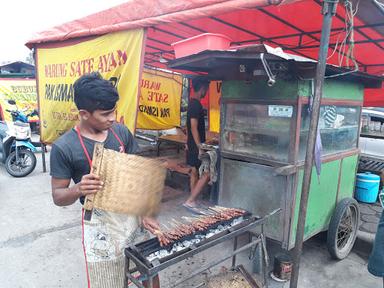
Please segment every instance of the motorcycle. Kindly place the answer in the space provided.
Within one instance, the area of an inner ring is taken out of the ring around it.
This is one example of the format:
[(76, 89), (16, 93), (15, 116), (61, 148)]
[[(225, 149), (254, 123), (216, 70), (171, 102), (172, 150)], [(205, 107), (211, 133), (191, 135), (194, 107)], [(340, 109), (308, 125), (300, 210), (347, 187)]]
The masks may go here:
[[(27, 115), (23, 115), (23, 113), (18, 110), (16, 106), (16, 110), (5, 110), (12, 114), (12, 122), (8, 122), (0, 121), (0, 161), (4, 163), (6, 169), (9, 174), (15, 177), (23, 177), (28, 175), (34, 170), (37, 161), (34, 152), (38, 151), (31, 141), (31, 130), (30, 125), (28, 122), (28, 117), (32, 115), (35, 111)], [(8, 100), (8, 103), (12, 105), (16, 105), (16, 101)]]

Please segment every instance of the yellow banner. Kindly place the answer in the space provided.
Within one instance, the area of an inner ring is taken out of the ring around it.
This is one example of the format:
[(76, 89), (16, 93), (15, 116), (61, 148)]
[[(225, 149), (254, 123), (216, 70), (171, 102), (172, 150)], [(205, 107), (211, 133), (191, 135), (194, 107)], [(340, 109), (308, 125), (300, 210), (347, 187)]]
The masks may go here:
[(220, 131), (220, 105), (222, 82), (220, 81), (211, 81), (209, 89), (209, 131), (219, 133)]
[(139, 76), (144, 30), (125, 31), (109, 34), (76, 44), (57, 48), (37, 48), (38, 90), (41, 124), (41, 141), (45, 143), (51, 143), (77, 123), (79, 114), (73, 101), (73, 82), (84, 74), (97, 71), (106, 79), (110, 80), (116, 86), (120, 96), (120, 100), (117, 104), (117, 121), (124, 123), (133, 133), (135, 124), (137, 105)]
[(169, 129), (180, 125), (180, 111), (182, 88), (182, 76), (177, 74), (168, 73), (161, 71), (149, 69), (144, 69), (142, 77), (141, 84), (137, 122), (137, 128), (154, 130)]
[[(37, 104), (36, 83), (35, 79), (0, 79), (0, 104), (3, 115), (5, 121), (13, 121), (10, 113), (5, 110), (14, 110), (17, 108), (8, 103), (7, 100), (15, 100), (18, 110), (23, 112), (23, 114), (27, 115), (37, 108)], [(39, 117), (35, 116), (28, 119), (30, 121), (37, 121)]]

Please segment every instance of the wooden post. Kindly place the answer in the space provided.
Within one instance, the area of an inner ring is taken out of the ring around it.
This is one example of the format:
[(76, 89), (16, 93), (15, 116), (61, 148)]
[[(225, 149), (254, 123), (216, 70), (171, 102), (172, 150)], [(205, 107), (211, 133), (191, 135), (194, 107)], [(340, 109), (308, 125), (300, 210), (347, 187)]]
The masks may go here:
[(335, 16), (338, 0), (324, 0), (322, 12), (323, 16), (322, 35), (321, 33), (319, 56), (316, 72), (315, 92), (313, 102), (307, 146), (303, 180), (299, 213), (298, 220), (295, 243), (295, 247), (293, 253), (293, 267), (290, 284), (290, 288), (296, 288), (298, 283), (299, 270), (300, 266), (300, 259), (302, 252), (303, 241), (304, 237), (305, 223), (310, 186), (317, 132), (319, 119), (321, 98), (327, 59), (330, 34), (333, 14)]

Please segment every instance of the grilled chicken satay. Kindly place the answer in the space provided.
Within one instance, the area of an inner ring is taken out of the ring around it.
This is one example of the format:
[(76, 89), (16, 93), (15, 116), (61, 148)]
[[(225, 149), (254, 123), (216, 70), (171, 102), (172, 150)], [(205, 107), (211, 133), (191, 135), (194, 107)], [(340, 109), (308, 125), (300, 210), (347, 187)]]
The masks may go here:
[(215, 224), (221, 221), (225, 221), (230, 220), (235, 217), (241, 216), (245, 214), (245, 211), (240, 209), (234, 208), (229, 208), (218, 206), (213, 207), (209, 207), (207, 212), (203, 216), (195, 217), (182, 217), (190, 224), (185, 224), (180, 222), (173, 219), (171, 224), (173, 228), (166, 231), (158, 231), (156, 234), (159, 240), (161, 246), (165, 246), (182, 238), (185, 236), (190, 235), (196, 232), (206, 231), (210, 226)]

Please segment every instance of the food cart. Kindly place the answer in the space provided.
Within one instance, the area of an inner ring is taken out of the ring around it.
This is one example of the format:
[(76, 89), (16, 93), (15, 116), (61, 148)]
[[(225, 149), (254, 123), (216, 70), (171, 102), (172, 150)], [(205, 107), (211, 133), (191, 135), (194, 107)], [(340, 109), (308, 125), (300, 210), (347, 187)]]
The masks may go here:
[[(172, 61), (169, 66), (173, 68), (193, 71), (206, 72), (210, 78), (222, 81), (220, 148), (220, 179), (218, 201), (221, 206), (240, 207), (261, 216), (277, 208), (282, 208), (282, 213), (271, 218), (266, 228), (267, 237), (279, 241), (284, 249), (290, 249), (294, 247), (299, 210), (312, 97), (314, 93), (315, 61), (301, 57), (287, 54), (262, 45), (249, 48), (225, 51), (205, 51)], [(381, 78), (358, 72), (354, 72), (333, 66), (327, 66), (320, 113), (319, 130), (322, 146), (320, 174), (313, 166), (304, 235), (305, 240), (322, 231), (328, 230), (328, 248), (334, 258), (342, 259), (348, 255), (355, 241), (359, 219), (359, 206), (353, 198), (356, 171), (359, 154), (358, 143), (364, 87), (380, 87)]]

